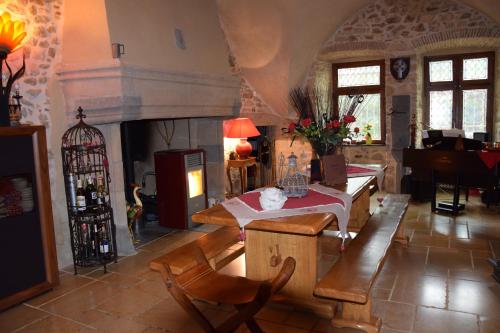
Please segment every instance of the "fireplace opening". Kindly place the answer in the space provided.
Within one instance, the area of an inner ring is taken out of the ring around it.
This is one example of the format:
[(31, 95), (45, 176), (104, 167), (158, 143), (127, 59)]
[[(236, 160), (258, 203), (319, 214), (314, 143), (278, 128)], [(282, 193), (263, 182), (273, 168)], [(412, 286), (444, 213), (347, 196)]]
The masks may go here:
[[(121, 136), (124, 178), (124, 190), (129, 212), (127, 216), (135, 219), (129, 221), (131, 234), (137, 247), (179, 229), (194, 229), (202, 231), (209, 226), (202, 226), (192, 222), (190, 217), (193, 213), (220, 202), (227, 198), (241, 193), (241, 176), (236, 168), (228, 168), (229, 156), (238, 140), (224, 138), (223, 124), (224, 119), (220, 117), (209, 117), (205, 118), (184, 118), (143, 120), (129, 121), (121, 123)], [(251, 156), (255, 158), (255, 165), (246, 169), (246, 191), (265, 186), (273, 186), (275, 177), (274, 164), (274, 136), (273, 127), (258, 126), (260, 136), (247, 139), (253, 148)], [(139, 215), (133, 215), (137, 210), (141, 210)]]
[[(151, 168), (148, 162), (150, 160), (151, 130), (151, 121), (147, 120), (125, 122), (121, 124), (121, 136), (124, 177), (124, 190), (127, 203), (127, 218), (129, 226), (129, 231), (133, 237), (135, 245), (140, 245), (168, 234), (171, 230), (160, 225), (158, 220), (157, 199), (154, 168)], [(131, 211), (134, 207), (142, 210), (138, 216), (131, 216)], [(130, 218), (134, 218), (133, 222)]]
[[(224, 157), (223, 148), (222, 119), (217, 116), (207, 118), (163, 119), (130, 121), (121, 123), (121, 137), (124, 175), (124, 189), (129, 211), (134, 207), (141, 206), (141, 215), (133, 221), (128, 222), (137, 247), (177, 229), (185, 229), (197, 227), (189, 221), (192, 214), (207, 207), (208, 202), (218, 202), (224, 200)], [(178, 163), (170, 160), (165, 163), (158, 163), (157, 156), (171, 156), (176, 155), (164, 152), (184, 152)], [(186, 209), (180, 209), (185, 203)], [(172, 204), (178, 200), (177, 206)], [(180, 194), (185, 191), (185, 195)]]

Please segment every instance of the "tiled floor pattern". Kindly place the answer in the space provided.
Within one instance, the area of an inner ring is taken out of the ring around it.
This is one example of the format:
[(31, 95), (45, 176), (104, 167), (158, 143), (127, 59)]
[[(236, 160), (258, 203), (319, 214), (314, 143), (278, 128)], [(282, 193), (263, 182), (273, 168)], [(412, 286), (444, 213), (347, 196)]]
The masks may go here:
[[(490, 255), (489, 240), (500, 239), (500, 210), (498, 206), (487, 210), (475, 197), (467, 205), (467, 214), (454, 218), (430, 213), (429, 204), (412, 204), (405, 218), (405, 222), (411, 246), (407, 248), (395, 245), (373, 289), (375, 313), (383, 319), (383, 333), (406, 332), (424, 333), (445, 332), (463, 333), (474, 332), (488, 333), (500, 332), (500, 285), (490, 277), (491, 269), (484, 260)], [(0, 332), (141, 332), (145, 333), (168, 332), (199, 332), (200, 330), (171, 298), (157, 273), (149, 271), (148, 262), (157, 256), (200, 236), (201, 232), (175, 232), (142, 247), (137, 255), (121, 259), (118, 263), (109, 266), (110, 273), (104, 275), (101, 269), (87, 271), (83, 275), (74, 276), (70, 267), (60, 272), (61, 284), (55, 290), (30, 300), (0, 314)], [(256, 316), (265, 332), (358, 332), (355, 330), (333, 329), (326, 320), (290, 307), (268, 305)], [(231, 310), (226, 307), (199, 303), (204, 313), (216, 323), (227, 317)], [(243, 326), (238, 332), (248, 332)]]

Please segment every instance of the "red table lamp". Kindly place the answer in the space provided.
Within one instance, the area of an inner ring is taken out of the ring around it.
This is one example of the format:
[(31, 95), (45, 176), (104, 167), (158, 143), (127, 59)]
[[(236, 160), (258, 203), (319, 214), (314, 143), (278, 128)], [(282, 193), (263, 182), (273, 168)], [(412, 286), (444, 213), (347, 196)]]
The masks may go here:
[(250, 137), (260, 136), (260, 133), (255, 126), (252, 121), (248, 118), (238, 118), (231, 121), (230, 127), (226, 135), (227, 138), (240, 138), (240, 142), (235, 149), (240, 159), (247, 159), (252, 151), (251, 143), (247, 142), (247, 138)]

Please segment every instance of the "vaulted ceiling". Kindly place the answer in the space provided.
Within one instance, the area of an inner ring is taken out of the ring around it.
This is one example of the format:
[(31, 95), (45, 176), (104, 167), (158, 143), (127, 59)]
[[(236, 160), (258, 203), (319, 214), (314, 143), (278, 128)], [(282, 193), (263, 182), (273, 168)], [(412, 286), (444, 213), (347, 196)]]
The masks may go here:
[[(272, 109), (279, 114), (286, 114), (288, 102), (288, 92), (290, 88), (302, 82), (313, 61), (318, 50), (322, 44), (346, 20), (374, 0), (271, 0), (217, 0), (220, 18), (230, 46), (243, 75), (249, 83)], [(461, 2), (489, 15), (500, 24), (500, 10), (498, 10), (498, 0), (460, 0)]]

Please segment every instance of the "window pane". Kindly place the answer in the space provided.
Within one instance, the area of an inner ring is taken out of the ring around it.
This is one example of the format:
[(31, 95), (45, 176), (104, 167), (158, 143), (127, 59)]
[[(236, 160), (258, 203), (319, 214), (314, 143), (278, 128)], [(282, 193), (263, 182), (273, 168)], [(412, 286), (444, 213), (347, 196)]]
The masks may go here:
[(446, 91), (429, 91), (430, 119), (430, 123), (429, 125), (431, 129), (448, 129), (452, 128), (452, 119), (453, 97), (453, 90), (448, 90)]
[(341, 68), (337, 70), (338, 78), (338, 87), (350, 87), (357, 86), (376, 85), (380, 85), (380, 65), (374, 66), (355, 67), (349, 68)]
[(474, 90), (463, 90), (463, 129), (465, 132), (467, 138), (472, 138), (474, 132), (486, 132), (487, 100), (487, 89), (476, 89)]
[(481, 80), (488, 79), (488, 58), (478, 58), (474, 59), (463, 59), (463, 80)]
[(429, 63), (430, 82), (444, 82), (453, 80), (453, 64), (452, 60), (446, 60), (442, 61), (433, 61)]
[[(381, 135), (381, 119), (380, 115), (381, 109), (381, 94), (368, 94), (364, 96), (364, 101), (359, 104), (354, 114), (356, 117), (356, 121), (351, 125), (351, 130), (358, 126), (361, 131), (360, 137), (366, 135), (364, 129), (368, 124), (372, 126), (370, 133), (373, 140), (382, 140)], [(350, 104), (350, 98), (346, 95), (341, 95), (339, 98), (339, 111), (342, 115), (342, 111)]]

